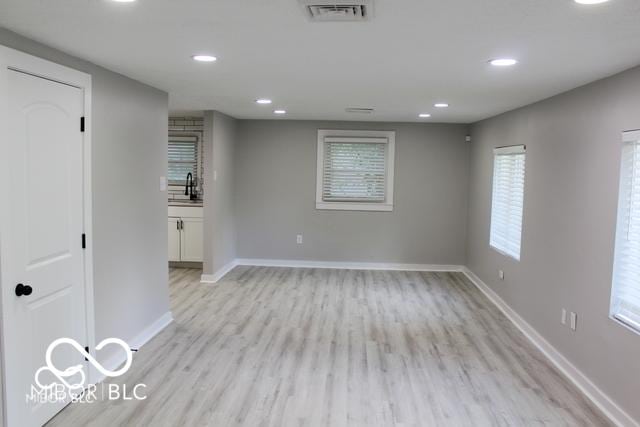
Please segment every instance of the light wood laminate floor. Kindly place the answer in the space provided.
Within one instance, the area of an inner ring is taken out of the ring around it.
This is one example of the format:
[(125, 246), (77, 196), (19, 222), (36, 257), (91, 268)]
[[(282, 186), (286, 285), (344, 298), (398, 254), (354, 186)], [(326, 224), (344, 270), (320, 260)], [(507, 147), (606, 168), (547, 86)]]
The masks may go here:
[(136, 354), (131, 370), (117, 382), (129, 384), (146, 383), (148, 398), (143, 401), (120, 401), (70, 405), (51, 421), (52, 426), (307, 426), (609, 426), (605, 419), (461, 273), (396, 272), (264, 267), (237, 267), (219, 284), (200, 284), (200, 270), (174, 269), (170, 271), (171, 304), (175, 321)]

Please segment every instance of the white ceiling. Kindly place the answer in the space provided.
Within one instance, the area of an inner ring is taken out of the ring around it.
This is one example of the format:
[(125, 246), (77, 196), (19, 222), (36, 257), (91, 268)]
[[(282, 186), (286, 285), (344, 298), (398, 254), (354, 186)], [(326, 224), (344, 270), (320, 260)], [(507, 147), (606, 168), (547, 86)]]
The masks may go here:
[[(640, 64), (640, 0), (615, 0), (596, 6), (578, 5), (571, 0), (374, 0), (374, 17), (367, 23), (312, 23), (307, 20), (296, 0), (138, 0), (134, 3), (117, 3), (107, 0), (0, 0), (0, 26), (60, 49), (169, 92), (171, 110), (215, 109), (239, 118), (274, 118), (273, 108), (286, 108), (288, 119), (317, 119), (450, 122), (471, 122), (527, 104)], [(485, 62), (494, 57), (516, 57), (521, 63), (510, 69), (496, 69)], [(196, 63), (189, 58), (194, 53), (212, 53), (220, 58), (215, 64)], [(345, 113), (345, 107), (373, 107), (377, 111), (371, 115)], [(258, 106), (253, 99), (266, 96), (275, 100), (272, 106)], [(452, 105), (446, 110), (432, 108), (438, 100)], [(418, 112), (432, 112), (432, 119), (417, 119)]]

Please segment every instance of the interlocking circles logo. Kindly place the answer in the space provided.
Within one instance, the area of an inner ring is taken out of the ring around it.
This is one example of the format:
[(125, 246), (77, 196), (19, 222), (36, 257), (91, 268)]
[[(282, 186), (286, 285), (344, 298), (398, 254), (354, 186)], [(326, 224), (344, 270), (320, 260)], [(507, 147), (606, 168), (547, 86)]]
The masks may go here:
[(34, 377), (35, 384), (31, 386), (30, 392), (26, 396), (27, 401), (39, 403), (72, 402), (83, 402), (88, 403), (99, 400), (143, 400), (147, 398), (144, 392), (146, 384), (140, 383), (127, 390), (127, 385), (102, 382), (98, 384), (87, 384), (86, 364), (73, 365), (60, 370), (53, 362), (53, 353), (56, 348), (64, 345), (69, 346), (82, 355), (105, 379), (118, 377), (126, 373), (131, 366), (133, 358), (133, 351), (123, 340), (116, 338), (108, 338), (100, 342), (96, 347), (98, 351), (109, 345), (115, 344), (123, 349), (126, 355), (126, 362), (118, 369), (113, 371), (106, 368), (100, 363), (76, 341), (70, 338), (59, 338), (48, 346), (45, 357), (46, 365), (37, 370)]

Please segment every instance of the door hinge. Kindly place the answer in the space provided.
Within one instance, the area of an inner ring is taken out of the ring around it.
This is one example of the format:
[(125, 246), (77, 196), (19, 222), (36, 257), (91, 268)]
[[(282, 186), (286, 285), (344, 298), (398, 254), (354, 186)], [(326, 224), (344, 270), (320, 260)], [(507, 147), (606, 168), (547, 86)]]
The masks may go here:
[(82, 249), (86, 249), (86, 234), (83, 233), (82, 236)]
[(80, 120), (80, 131), (83, 132), (85, 131), (85, 117), (81, 117)]

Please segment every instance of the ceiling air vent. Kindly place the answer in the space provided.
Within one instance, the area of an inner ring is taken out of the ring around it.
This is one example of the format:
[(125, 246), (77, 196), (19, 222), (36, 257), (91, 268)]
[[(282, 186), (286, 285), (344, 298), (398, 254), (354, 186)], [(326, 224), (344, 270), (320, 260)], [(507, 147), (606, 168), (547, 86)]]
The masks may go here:
[(349, 113), (353, 113), (370, 114), (374, 112), (374, 110), (375, 109), (371, 108), (350, 107), (349, 107), (344, 110)]
[(301, 5), (303, 6), (310, 20), (316, 22), (329, 22), (352, 21), (363, 21), (368, 20), (371, 14), (371, 4), (369, 0), (335, 0), (331, 1), (319, 0), (300, 0)]

